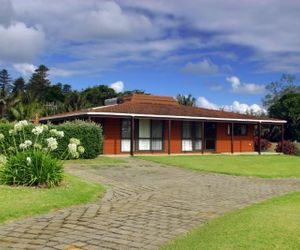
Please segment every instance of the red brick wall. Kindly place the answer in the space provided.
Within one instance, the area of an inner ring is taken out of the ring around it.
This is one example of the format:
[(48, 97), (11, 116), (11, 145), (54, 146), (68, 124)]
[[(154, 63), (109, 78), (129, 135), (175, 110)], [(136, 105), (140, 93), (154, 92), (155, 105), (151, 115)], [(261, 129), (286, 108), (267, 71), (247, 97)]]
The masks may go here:
[[(254, 125), (248, 125), (248, 129), (247, 134), (246, 136), (234, 136), (234, 152), (249, 152), (254, 151), (253, 132)], [(223, 152), (231, 152), (231, 136), (227, 136), (227, 123), (217, 123), (217, 137), (216, 148), (216, 152), (220, 153)]]
[(182, 147), (181, 138), (182, 133), (181, 128), (182, 130), (182, 125), (181, 121), (172, 121), (171, 124), (171, 154), (174, 153), (181, 153), (182, 151)]
[(120, 119), (116, 118), (105, 118), (104, 121), (103, 127), (104, 135), (103, 150), (103, 154), (120, 154)]

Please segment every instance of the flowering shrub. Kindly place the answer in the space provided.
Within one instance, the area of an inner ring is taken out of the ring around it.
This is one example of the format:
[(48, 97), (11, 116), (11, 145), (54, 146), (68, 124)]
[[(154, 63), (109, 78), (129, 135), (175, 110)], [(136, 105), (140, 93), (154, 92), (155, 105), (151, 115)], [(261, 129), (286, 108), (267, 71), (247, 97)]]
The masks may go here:
[[(20, 121), (14, 125), (13, 129), (9, 130), (9, 137), (10, 138), (5, 138), (4, 134), (0, 133), (0, 142), (3, 154), (0, 157), (0, 183), (11, 185), (42, 186), (52, 187), (59, 184), (63, 177), (63, 171), (62, 162), (58, 159), (79, 158), (82, 153), (84, 153), (84, 148), (80, 144), (80, 140), (74, 138), (70, 139), (69, 145), (65, 149), (65, 150), (60, 157), (54, 157), (52, 153), (58, 148), (59, 140), (64, 137), (64, 132), (55, 129), (51, 129), (46, 125), (40, 125), (32, 128), (31, 132), (33, 136), (31, 140), (26, 138), (25, 129), (33, 125), (25, 121)], [(9, 141), (10, 147), (6, 148), (3, 142), (5, 139)], [(51, 137), (47, 137), (50, 133)]]
[[(265, 139), (261, 139), (261, 150), (264, 151), (268, 150), (272, 145), (271, 142)], [(259, 151), (259, 142), (258, 137), (255, 137), (254, 139), (254, 143), (255, 151)]]
[[(290, 141), (284, 141), (283, 144), (283, 152), (284, 154), (295, 155), (297, 154), (297, 148), (296, 144)], [(282, 152), (282, 146), (281, 142), (279, 142), (276, 147), (276, 152)]]

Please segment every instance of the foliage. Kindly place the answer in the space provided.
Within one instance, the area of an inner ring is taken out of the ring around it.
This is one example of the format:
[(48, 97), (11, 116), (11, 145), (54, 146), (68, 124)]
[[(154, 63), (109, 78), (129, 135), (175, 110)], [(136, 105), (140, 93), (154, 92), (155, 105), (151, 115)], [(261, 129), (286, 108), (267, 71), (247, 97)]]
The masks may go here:
[(288, 93), (300, 93), (300, 86), (295, 85), (296, 80), (296, 76), (289, 74), (283, 74), (280, 80), (278, 81), (274, 81), (270, 83), (266, 86), (267, 93), (263, 99), (263, 105), (267, 108), (271, 106), (282, 96)]
[[(261, 138), (261, 151), (266, 151), (272, 146), (271, 142), (266, 139)], [(259, 139), (260, 138), (256, 137), (254, 139), (254, 145), (255, 151), (259, 151)]]
[(57, 186), (62, 180), (63, 176), (63, 171), (62, 162), (54, 158), (42, 151), (31, 150), (29, 151), (21, 151), (15, 154), (17, 155), (12, 155), (8, 158), (7, 162), (3, 168), (0, 173), (0, 183), (8, 185), (40, 186), (44, 186), (51, 187)]
[(209, 250), (224, 249), (228, 250), (251, 249), (280, 249), (284, 250), (299, 249), (300, 243), (300, 193), (298, 192), (275, 198), (259, 204), (256, 204), (246, 208), (233, 211), (211, 221), (194, 230), (190, 233), (177, 239), (161, 249), (166, 250), (176, 249), (181, 250), (185, 249), (194, 250), (202, 249)]
[[(69, 143), (59, 157), (55, 157), (53, 152), (58, 149), (59, 140), (64, 137), (64, 132), (56, 129), (51, 129), (46, 125), (40, 125), (36, 127), (24, 120), (15, 124), (13, 128), (9, 130), (8, 135), (7, 134), (0, 133), (0, 143), (2, 147), (2, 152), (0, 165), (4, 165), (0, 169), (0, 183), (10, 185), (41, 186), (53, 187), (59, 184), (63, 177), (63, 172), (62, 163), (59, 159), (65, 159), (70, 157), (75, 158), (79, 158), (80, 154), (84, 153), (84, 149), (80, 144), (80, 140), (73, 138), (69, 139)], [(26, 137), (25, 130), (31, 130), (29, 137)]]
[(27, 82), (21, 77), (13, 80), (6, 69), (0, 70), (0, 118), (9, 120), (10, 121), (28, 119), (33, 119), (35, 114), (37, 113), (41, 116), (46, 116), (59, 113), (73, 111), (96, 106), (100, 106), (104, 104), (104, 100), (118, 96), (122, 96), (134, 93), (144, 93), (144, 90), (135, 90), (116, 93), (115, 90), (106, 85), (97, 85), (81, 90), (82, 91), (73, 90), (70, 84), (56, 83), (51, 83), (49, 76), (49, 68), (44, 65), (40, 65), (33, 73)]
[(86, 107), (100, 106), (104, 105), (105, 98), (106, 99), (112, 98), (117, 96), (116, 92), (111, 88), (105, 85), (99, 85), (97, 86), (91, 87), (84, 90), (83, 93), (82, 93), (86, 100)]
[(183, 105), (190, 106), (195, 106), (196, 102), (196, 98), (195, 98), (190, 94), (186, 96), (187, 95), (184, 95), (178, 94), (176, 98), (178, 102), (179, 103)]
[[(65, 150), (68, 145), (71, 138), (77, 138), (81, 141), (81, 145), (85, 148), (85, 152), (79, 157), (88, 159), (97, 157), (101, 153), (103, 137), (102, 132), (102, 128), (100, 125), (93, 122), (88, 122), (78, 120), (71, 122), (66, 122), (59, 125), (48, 124), (49, 131), (44, 131), (45, 138), (50, 136), (51, 138), (50, 129), (54, 129), (64, 132), (64, 137), (59, 139), (60, 140), (56, 150), (51, 152), (51, 155), (56, 158), (61, 157)], [(0, 133), (4, 134), (3, 145), (4, 143), (5, 148), (10, 148), (9, 131), (14, 128), (12, 123), (0, 123)], [(30, 124), (24, 128), (25, 137), (34, 142), (34, 136), (31, 131), (34, 127), (33, 124)], [(19, 137), (15, 137), (16, 143), (18, 146), (21, 142)], [(0, 153), (4, 154), (3, 147), (0, 147)]]
[[(298, 151), (297, 145), (294, 143), (290, 141), (284, 141), (283, 144), (283, 153), (285, 154), (292, 155), (296, 155)], [(276, 152), (282, 152), (282, 144), (283, 143), (279, 142), (276, 147)]]
[(64, 149), (67, 145), (69, 139), (74, 137), (79, 139), (82, 145), (85, 149), (85, 152), (80, 157), (87, 159), (91, 159), (97, 157), (101, 153), (102, 147), (103, 137), (102, 132), (102, 128), (100, 125), (93, 122), (88, 122), (77, 120), (72, 122), (66, 122), (59, 125), (50, 125), (51, 128), (56, 128), (56, 129), (64, 131), (65, 137), (61, 140), (61, 144), (58, 148), (56, 152), (58, 155), (62, 153)]
[(289, 93), (282, 95), (279, 99), (274, 102), (274, 104), (269, 107), (269, 113), (271, 117), (287, 120), (287, 124), (285, 124), (285, 138), (291, 140), (296, 140), (300, 141), (300, 93)]
[(213, 172), (232, 175), (255, 176), (265, 178), (295, 177), (300, 177), (300, 157), (296, 157), (287, 155), (236, 155), (232, 156), (220, 155), (204, 155), (200, 157), (198, 156), (143, 156), (137, 157), (142, 159), (156, 162), (161, 164), (165, 164), (171, 166), (175, 166), (191, 170)]
[(11, 86), (11, 82), (12, 80), (7, 70), (5, 69), (4, 69), (0, 71), (0, 94), (1, 98), (3, 98), (7, 97), (8, 93), (10, 90)]
[(40, 188), (22, 187), (0, 186), (0, 224), (14, 219), (18, 219), (29, 216), (46, 213), (50, 211), (74, 205), (76, 205), (94, 201), (97, 198), (105, 191), (104, 187), (91, 181), (86, 181), (80, 178), (67, 174), (65, 174), (64, 180), (60, 186), (50, 189)]

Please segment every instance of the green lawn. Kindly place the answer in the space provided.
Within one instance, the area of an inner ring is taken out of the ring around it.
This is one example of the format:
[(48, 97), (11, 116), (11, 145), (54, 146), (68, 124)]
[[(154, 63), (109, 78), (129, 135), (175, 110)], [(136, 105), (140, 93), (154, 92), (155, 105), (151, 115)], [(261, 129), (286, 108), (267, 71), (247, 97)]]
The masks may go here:
[(12, 187), (0, 185), (0, 223), (14, 219), (48, 212), (51, 210), (66, 207), (73, 205), (85, 203), (94, 200), (104, 192), (104, 188), (101, 185), (85, 181), (77, 177), (69, 175), (66, 175), (65, 184), (59, 187), (48, 189), (21, 187)]
[(235, 175), (256, 176), (266, 178), (289, 177), (300, 177), (300, 157), (295, 156), (277, 155), (237, 155), (233, 156), (229, 155), (202, 155), (194, 156), (139, 156), (138, 158), (152, 161), (164, 164), (195, 170), (213, 172)]
[(274, 198), (268, 201), (240, 210), (227, 214), (210, 222), (202, 227), (198, 228), (187, 235), (176, 240), (163, 248), (165, 250), (177, 249), (184, 250), (203, 249), (207, 250), (212, 249), (232, 250), (237, 249), (273, 249), (300, 249), (300, 193), (293, 193), (280, 197)]
[(121, 163), (125, 163), (128, 162), (124, 159), (112, 157), (98, 156), (97, 158), (93, 159), (81, 159), (71, 160), (67, 160), (65, 164), (73, 164), (90, 165), (112, 165)]

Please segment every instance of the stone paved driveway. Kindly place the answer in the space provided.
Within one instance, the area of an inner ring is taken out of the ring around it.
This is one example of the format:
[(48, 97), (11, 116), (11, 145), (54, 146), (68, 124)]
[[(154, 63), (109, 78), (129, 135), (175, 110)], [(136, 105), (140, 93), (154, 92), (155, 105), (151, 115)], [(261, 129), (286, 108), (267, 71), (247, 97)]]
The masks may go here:
[(121, 164), (117, 166), (101, 167), (74, 166), (67, 168), (69, 172), (91, 180), (103, 183), (110, 187), (103, 199), (91, 204), (78, 206), (53, 212), (46, 215), (39, 216), (10, 223), (0, 226), (0, 249), (139, 249), (158, 249), (161, 245), (223, 213), (237, 208), (241, 208), (253, 203), (261, 201), (271, 197), (300, 189), (300, 180), (295, 179), (269, 180), (197, 172), (171, 167), (164, 167), (157, 164), (130, 158), (128, 164)]

